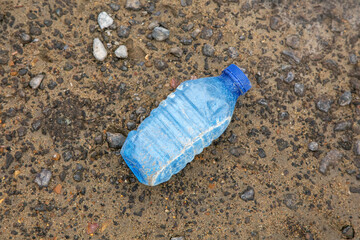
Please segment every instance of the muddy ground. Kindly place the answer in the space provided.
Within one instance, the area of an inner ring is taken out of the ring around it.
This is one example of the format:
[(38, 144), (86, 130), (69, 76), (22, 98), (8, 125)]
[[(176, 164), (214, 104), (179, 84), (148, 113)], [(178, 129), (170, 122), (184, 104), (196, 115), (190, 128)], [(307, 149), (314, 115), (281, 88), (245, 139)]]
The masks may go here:
[[(0, 135), (0, 239), (170, 239), (176, 237), (183, 239), (360, 239), (360, 68), (358, 59), (360, 55), (360, 4), (358, 0), (340, 1), (297, 1), (225, 0), (141, 1), (141, 7), (125, 8), (127, 1), (55, 0), (0, 0), (0, 112), (1, 116)], [(239, 98), (232, 121), (224, 134), (170, 181), (155, 187), (149, 187), (139, 183), (119, 155), (119, 149), (109, 148), (105, 133), (125, 134), (135, 127), (181, 82), (191, 78), (217, 75), (232, 62), (245, 70), (254, 87), (243, 97)], [(92, 49), (94, 38), (98, 38), (105, 44), (108, 54), (104, 61), (96, 61)], [(96, 17), (104, 10), (114, 19), (114, 25), (101, 31)], [(156, 23), (170, 31), (168, 40), (158, 41), (150, 37)], [(114, 53), (117, 45), (127, 45), (129, 55), (127, 59), (118, 59)], [(48, 186), (39, 187), (44, 183), (34, 180), (43, 169), (51, 177)], [(29, 86), (30, 79), (40, 74), (46, 76), (35, 90)], [(204, 44), (209, 44), (214, 53), (202, 51)], [(175, 55), (169, 51), (179, 46)]]

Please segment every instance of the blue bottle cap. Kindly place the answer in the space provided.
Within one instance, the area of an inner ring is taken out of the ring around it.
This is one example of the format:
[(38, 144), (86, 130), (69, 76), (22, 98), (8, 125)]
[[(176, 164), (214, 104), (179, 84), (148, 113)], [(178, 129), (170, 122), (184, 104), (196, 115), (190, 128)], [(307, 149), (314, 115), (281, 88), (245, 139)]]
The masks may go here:
[(240, 91), (240, 95), (242, 95), (244, 94), (252, 87), (250, 82), (249, 80), (239, 67), (234, 64), (232, 64), (222, 71), (224, 73), (230, 76), (238, 87)]

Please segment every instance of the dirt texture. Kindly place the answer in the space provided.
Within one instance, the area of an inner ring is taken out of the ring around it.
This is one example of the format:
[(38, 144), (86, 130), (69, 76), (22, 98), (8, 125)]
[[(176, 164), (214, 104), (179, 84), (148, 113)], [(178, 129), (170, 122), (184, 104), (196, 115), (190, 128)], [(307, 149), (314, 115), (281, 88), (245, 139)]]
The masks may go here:
[[(0, 239), (222, 239), (360, 239), (360, 34), (360, 4), (358, 0), (291, 1), (281, 0), (160, 0), (156, 1), (134, 0), (0, 0)], [(120, 156), (120, 147), (129, 131), (137, 128), (143, 119), (184, 80), (218, 75), (231, 63), (238, 65), (248, 76), (254, 87), (244, 96), (239, 98), (231, 123), (225, 133), (168, 182), (155, 187), (140, 184)], [(99, 62), (93, 54), (93, 40), (98, 37), (108, 51), (105, 60)], [(100, 29), (98, 15), (104, 11), (114, 20), (111, 25)], [(115, 56), (115, 51), (121, 44), (126, 46), (128, 54), (122, 53)]]

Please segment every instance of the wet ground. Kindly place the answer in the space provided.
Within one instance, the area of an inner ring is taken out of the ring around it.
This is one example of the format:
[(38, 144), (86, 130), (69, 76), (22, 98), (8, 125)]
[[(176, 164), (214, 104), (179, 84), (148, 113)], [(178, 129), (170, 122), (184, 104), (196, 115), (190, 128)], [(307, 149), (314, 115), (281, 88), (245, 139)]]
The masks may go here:
[[(358, 0), (340, 1), (261, 1), (225, 0), (141, 1), (141, 7), (134, 1), (122, 1), (59, 0), (49, 1), (1, 0), (0, 5), (0, 112), (1, 116), (0, 135), (0, 239), (170, 239), (176, 237), (185, 239), (360, 239), (360, 64), (360, 4)], [(119, 155), (119, 139), (133, 129), (181, 82), (191, 78), (217, 75), (232, 62), (245, 70), (254, 87), (245, 96), (239, 99), (232, 121), (225, 133), (170, 181), (155, 187), (148, 187), (139, 183)], [(93, 38), (99, 38), (109, 53), (103, 62), (96, 60), (93, 54)], [(98, 13), (106, 11), (113, 20), (113, 25), (101, 30), (97, 21)], [(162, 41), (152, 39), (155, 25), (170, 30), (169, 38)], [(128, 48), (128, 58), (120, 59), (113, 53), (120, 44)], [(115, 138), (106, 138), (110, 132)]]

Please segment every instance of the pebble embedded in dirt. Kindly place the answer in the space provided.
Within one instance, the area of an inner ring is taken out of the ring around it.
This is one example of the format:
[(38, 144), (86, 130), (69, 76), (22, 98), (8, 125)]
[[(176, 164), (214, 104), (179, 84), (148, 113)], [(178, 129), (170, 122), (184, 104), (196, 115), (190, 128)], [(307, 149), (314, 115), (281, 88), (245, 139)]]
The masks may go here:
[(342, 121), (337, 123), (334, 128), (334, 131), (344, 131), (350, 129), (351, 129), (352, 125), (352, 121), (350, 120), (346, 121)]
[(37, 183), (40, 187), (44, 187), (48, 186), (49, 183), (52, 175), (51, 171), (46, 169), (42, 169), (40, 173), (38, 173), (35, 179), (35, 183)]
[(42, 121), (40, 119), (36, 119), (36, 121), (35, 119), (31, 125), (33, 131), (35, 131), (39, 130), (42, 124)]
[(239, 55), (239, 54), (236, 48), (234, 47), (229, 47), (228, 49), (228, 53), (229, 57), (234, 59), (238, 57)]
[(287, 83), (291, 83), (294, 79), (295, 76), (293, 72), (289, 71), (291, 72), (288, 72), (287, 77), (283, 80)]
[(292, 51), (285, 50), (280, 53), (283, 55), (292, 62), (292, 61), (297, 64), (300, 64), (301, 60), (301, 59)]
[(26, 127), (22, 126), (21, 127), (17, 129), (18, 136), (20, 137), (24, 137), (26, 135), (27, 131)]
[(103, 138), (103, 134), (102, 133), (98, 133), (95, 137), (94, 140), (95, 144), (99, 145), (103, 144), (104, 139)]
[(240, 198), (245, 201), (249, 201), (254, 200), (255, 191), (254, 190), (252, 187), (249, 186), (240, 194)]
[(73, 178), (76, 182), (81, 182), (83, 179), (83, 172), (82, 170), (78, 170), (74, 173)]
[(328, 113), (330, 109), (333, 102), (330, 98), (326, 97), (322, 97), (317, 101), (316, 105), (319, 110), (323, 112)]
[(130, 33), (130, 27), (124, 26), (125, 25), (120, 25), (117, 30), (117, 33), (118, 37), (122, 38), (126, 38), (129, 37)]
[(120, 5), (115, 3), (110, 3), (109, 6), (113, 11), (117, 11), (120, 10)]
[(204, 44), (203, 48), (202, 49), (202, 53), (206, 56), (211, 57), (213, 56), (215, 52), (215, 48), (209, 44)]
[(19, 36), (23, 44), (26, 44), (31, 42), (32, 41), (32, 37), (29, 35), (23, 32), (24, 33), (20, 33)]
[(0, 50), (0, 65), (4, 65), (7, 64), (10, 58), (9, 57), (9, 51), (5, 50)]
[(40, 74), (34, 77), (30, 80), (29, 85), (32, 89), (37, 89), (39, 87), (45, 76), (44, 74)]
[(339, 105), (341, 106), (345, 106), (350, 104), (352, 100), (352, 95), (350, 91), (347, 91), (345, 92), (340, 96), (339, 101)]
[(360, 140), (356, 140), (358, 141), (355, 141), (354, 148), (354, 154), (358, 156), (360, 156)]
[(125, 8), (130, 10), (134, 10), (137, 11), (141, 9), (142, 5), (140, 1), (141, 0), (126, 0), (126, 3)]
[(41, 28), (40, 28), (36, 26), (32, 25), (29, 30), (30, 35), (37, 36), (41, 35), (42, 33), (42, 32)]
[(294, 49), (298, 49), (300, 44), (300, 39), (298, 35), (291, 35), (287, 37), (286, 40), (286, 45), (287, 45), (292, 48)]
[(172, 237), (171, 240), (185, 240), (185, 238), (183, 237)]
[(318, 151), (319, 147), (318, 143), (313, 141), (314, 142), (310, 142), (308, 145), (308, 148), (309, 150), (314, 152), (317, 151)]
[(323, 66), (328, 69), (332, 71), (335, 75), (339, 75), (341, 73), (340, 68), (338, 64), (335, 60), (331, 59), (327, 59), (327, 60), (322, 61)]
[(292, 210), (296, 210), (297, 208), (298, 203), (298, 199), (297, 195), (290, 193), (284, 195), (284, 199), (283, 201), (286, 207), (287, 207)]
[(106, 141), (108, 142), (108, 146), (111, 148), (117, 149), (121, 148), (125, 141), (125, 136), (120, 133), (113, 133), (107, 132), (106, 135)]
[(108, 14), (109, 13), (103, 12), (101, 12), (98, 16), (98, 23), (101, 29), (107, 28), (112, 25), (114, 21)]
[(247, 151), (243, 148), (239, 147), (235, 147), (231, 148), (229, 152), (234, 156), (237, 157), (244, 155), (246, 152)]
[(270, 19), (270, 28), (273, 30), (277, 30), (279, 29), (281, 25), (281, 21), (282, 21), (280, 17), (278, 16), (271, 16)]
[(148, 25), (148, 29), (151, 30), (152, 30), (156, 27), (159, 27), (159, 22), (157, 21), (153, 21)]
[(154, 60), (154, 65), (157, 70), (162, 71), (166, 69), (167, 67), (168, 69), (168, 64), (164, 61), (161, 59), (157, 59), (159, 58), (155, 59)]
[(300, 83), (295, 83), (294, 86), (294, 91), (296, 95), (300, 96), (304, 96), (305, 91), (305, 87), (304, 84)]
[(155, 40), (160, 41), (164, 41), (169, 38), (170, 32), (168, 29), (161, 27), (155, 27), (152, 32), (152, 36)]
[(205, 27), (201, 30), (200, 34), (200, 38), (203, 39), (207, 40), (211, 38), (213, 34), (213, 30), (211, 28)]
[(8, 153), (6, 155), (5, 165), (4, 168), (7, 169), (10, 167), (14, 160), (14, 158), (12, 154)]
[(179, 58), (182, 57), (183, 52), (181, 48), (179, 47), (174, 47), (170, 49), (170, 53), (175, 56)]
[(349, 60), (350, 64), (357, 64), (358, 60), (356, 54), (354, 53), (350, 53), (349, 56)]
[(326, 173), (329, 167), (334, 167), (343, 156), (343, 154), (337, 150), (330, 150), (326, 155), (326, 156), (321, 159), (319, 167), (319, 172), (323, 174), (327, 174)]
[(201, 31), (200, 29), (196, 29), (191, 33), (191, 37), (195, 39), (195, 37), (196, 39), (198, 35), (199, 35)]
[(104, 61), (107, 56), (107, 51), (104, 46), (100, 39), (99, 38), (95, 38), (93, 42), (93, 54), (95, 58), (99, 61)]
[(127, 124), (127, 128), (128, 130), (132, 130), (136, 128), (136, 123), (134, 122), (128, 122)]
[(115, 50), (115, 54), (118, 58), (122, 58), (123, 59), (128, 57), (128, 51), (126, 46), (125, 45), (121, 45)]
[(347, 239), (353, 239), (355, 235), (355, 233), (353, 227), (349, 225), (343, 227), (341, 232), (342, 232), (343, 237)]

